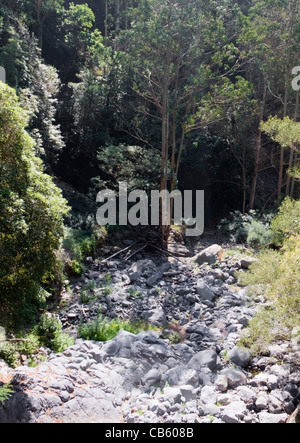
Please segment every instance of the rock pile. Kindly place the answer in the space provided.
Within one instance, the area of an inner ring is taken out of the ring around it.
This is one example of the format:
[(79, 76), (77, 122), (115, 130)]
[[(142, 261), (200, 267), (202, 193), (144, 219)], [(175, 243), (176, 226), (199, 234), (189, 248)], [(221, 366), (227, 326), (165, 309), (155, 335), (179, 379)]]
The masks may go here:
[[(58, 355), (50, 355), (47, 361), (35, 368), (19, 367), (12, 373), (15, 393), (0, 411), (0, 422), (67, 422), (184, 423), (222, 422), (227, 423), (283, 423), (295, 411), (299, 397), (300, 376), (297, 364), (300, 356), (299, 341), (270, 346), (268, 357), (254, 358), (246, 351), (236, 346), (241, 332), (264, 301), (261, 297), (250, 298), (244, 290), (235, 286), (235, 271), (242, 265), (226, 259), (217, 264), (213, 260), (206, 266), (202, 253), (201, 266), (191, 259), (160, 262), (154, 257), (140, 256), (130, 263), (117, 259), (107, 262), (104, 274), (96, 260), (91, 262), (89, 271), (74, 288), (75, 302), (59, 313), (62, 325), (75, 335), (79, 322), (97, 318), (100, 303), (102, 315), (112, 318), (117, 316), (134, 321), (143, 319), (161, 329), (144, 331), (136, 335), (122, 330), (113, 340), (103, 343), (77, 339), (75, 345)], [(87, 286), (90, 299), (84, 305), (80, 301), (80, 295)]]

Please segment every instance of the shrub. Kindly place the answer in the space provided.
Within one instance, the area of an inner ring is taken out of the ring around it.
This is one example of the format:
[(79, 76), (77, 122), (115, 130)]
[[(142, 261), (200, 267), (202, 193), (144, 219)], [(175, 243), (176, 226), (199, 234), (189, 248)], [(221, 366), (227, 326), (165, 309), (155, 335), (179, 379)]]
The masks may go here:
[(230, 236), (231, 241), (238, 243), (247, 243), (253, 246), (264, 246), (270, 242), (271, 238), (270, 223), (274, 215), (270, 214), (261, 216), (258, 211), (252, 210), (247, 214), (243, 214), (239, 211), (231, 212), (228, 218), (222, 219), (218, 227), (223, 234)]
[(256, 292), (259, 286), (262, 293), (263, 292), (270, 304), (268, 307), (263, 309), (259, 313), (250, 323), (249, 327), (243, 335), (241, 339), (241, 343), (252, 347), (255, 352), (264, 348), (268, 342), (281, 338), (286, 338), (294, 327), (299, 324), (300, 320), (300, 235), (290, 237), (285, 241), (281, 251), (272, 251), (261, 253), (257, 261), (251, 265), (249, 273), (244, 273), (239, 276), (240, 283), (250, 286), (252, 292)]
[(76, 260), (72, 260), (70, 264), (70, 275), (76, 277), (81, 276), (84, 271), (84, 269), (81, 263), (80, 263)]
[(105, 228), (98, 228), (87, 230), (83, 230), (65, 226), (64, 229), (64, 237), (62, 246), (66, 272), (70, 276), (80, 276), (84, 271), (83, 259), (89, 256), (95, 256), (97, 247), (99, 247), (102, 242), (105, 238), (106, 234)]
[(291, 236), (300, 234), (300, 200), (293, 200), (288, 196), (283, 202), (279, 209), (279, 212), (273, 220), (271, 226), (271, 228), (274, 233), (274, 242), (280, 246), (282, 246), (285, 240)]
[(250, 246), (257, 247), (267, 246), (272, 241), (273, 235), (273, 234), (269, 227), (266, 226), (262, 221), (258, 221), (254, 219), (253, 219), (248, 229), (247, 242)]
[(34, 332), (39, 338), (40, 344), (48, 347), (55, 352), (61, 352), (68, 347), (74, 344), (73, 338), (68, 335), (62, 332), (62, 326), (58, 318), (54, 316), (47, 316), (46, 314), (42, 314), (39, 324), (34, 328)]

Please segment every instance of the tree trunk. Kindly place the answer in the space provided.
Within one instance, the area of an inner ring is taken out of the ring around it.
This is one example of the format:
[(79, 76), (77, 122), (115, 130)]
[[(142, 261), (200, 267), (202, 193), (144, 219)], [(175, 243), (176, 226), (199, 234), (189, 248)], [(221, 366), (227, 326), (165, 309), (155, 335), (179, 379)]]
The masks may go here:
[(104, 24), (105, 32), (104, 30), (105, 36), (104, 34), (105, 38), (105, 45), (107, 46), (108, 42), (107, 44), (108, 32), (108, 0), (105, 0), (105, 15)]
[[(161, 144), (162, 142), (161, 153), (161, 172), (160, 187), (160, 191), (164, 191), (167, 190), (168, 168), (169, 129), (169, 98), (168, 94), (169, 72), (169, 61), (167, 57), (164, 64), (164, 75), (162, 93), (162, 125), (161, 129), (162, 135)], [(168, 220), (162, 218), (164, 214), (170, 219), (170, 207), (163, 210), (162, 201), (160, 207), (160, 218), (162, 237), (166, 241), (170, 228), (168, 224)]]
[[(289, 27), (289, 35), (287, 53), (287, 61), (286, 65), (287, 67), (285, 79), (285, 94), (284, 98), (283, 117), (284, 119), (287, 115), (288, 97), (290, 85), (290, 76), (291, 66), (290, 68), (291, 60), (291, 52), (292, 34), (294, 26), (295, 20), (295, 16), (298, 0), (294, 0), (291, 10), (290, 22)], [(280, 198), (282, 194), (283, 173), (284, 163), (284, 159), (285, 149), (281, 146), (280, 155), (280, 166), (279, 170), (278, 191), (278, 197)]]
[(35, 0), (34, 6), (37, 16), (37, 34), (38, 42), (38, 46), (42, 51), (43, 39), (43, 27), (42, 10), (43, 0)]
[[(299, 117), (299, 101), (300, 91), (297, 91), (296, 100), (295, 110), (294, 121), (297, 122)], [(296, 181), (294, 177), (292, 178), (290, 196), (293, 198), (295, 187), (295, 183)], [(295, 152), (295, 156), (292, 159), (294, 163), (292, 163), (291, 167), (297, 165), (298, 158), (298, 154), (299, 153)], [(291, 153), (292, 155), (292, 151), (291, 149)], [(293, 153), (294, 155), (294, 152)], [(289, 178), (290, 180), (290, 177)]]
[[(249, 205), (249, 209), (253, 209), (254, 207), (254, 203), (256, 191), (258, 174), (259, 168), (259, 162), (261, 147), (262, 136), (262, 132), (259, 128), (258, 136), (256, 142), (255, 161), (254, 168), (254, 172), (251, 192)], [(262, 104), (259, 117), (259, 123), (263, 120), (265, 104), (266, 100), (267, 87), (267, 83), (265, 79), (264, 84), (264, 89), (263, 93)]]

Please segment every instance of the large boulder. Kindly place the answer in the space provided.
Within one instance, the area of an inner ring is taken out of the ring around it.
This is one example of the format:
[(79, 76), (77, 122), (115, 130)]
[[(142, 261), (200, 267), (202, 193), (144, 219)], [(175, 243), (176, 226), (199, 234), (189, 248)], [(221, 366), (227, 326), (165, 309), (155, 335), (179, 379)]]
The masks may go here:
[(215, 369), (217, 365), (217, 355), (215, 351), (213, 350), (205, 350), (199, 352), (192, 357), (188, 363), (188, 367), (191, 368), (198, 370), (199, 368), (208, 367), (211, 371), (215, 370)]
[(219, 260), (223, 251), (221, 246), (217, 244), (215, 244), (205, 249), (193, 257), (192, 258), (191, 260), (196, 263), (200, 265), (204, 263), (213, 264), (218, 260)]

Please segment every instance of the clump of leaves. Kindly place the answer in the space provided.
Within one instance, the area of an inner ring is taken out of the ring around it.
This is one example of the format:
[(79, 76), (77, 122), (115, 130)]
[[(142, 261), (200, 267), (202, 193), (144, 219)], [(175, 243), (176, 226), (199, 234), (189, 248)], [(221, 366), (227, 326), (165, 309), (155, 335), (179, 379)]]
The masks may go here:
[(43, 314), (38, 325), (34, 328), (34, 332), (39, 338), (40, 344), (48, 347), (55, 352), (61, 352), (70, 346), (74, 344), (74, 339), (67, 334), (62, 332), (62, 326), (59, 320), (54, 316), (48, 316), (45, 314)]
[(226, 235), (229, 235), (231, 240), (237, 243), (246, 243), (252, 246), (264, 246), (271, 242), (272, 234), (270, 227), (273, 216), (273, 214), (264, 215), (260, 215), (258, 211), (250, 210), (249, 213), (243, 214), (239, 211), (231, 212), (228, 218), (222, 219), (218, 227), (221, 232)]
[(0, 405), (4, 405), (4, 404), (9, 398), (13, 393), (14, 392), (12, 388), (11, 390), (11, 385), (9, 382), (8, 384), (4, 384), (4, 385), (0, 387)]

